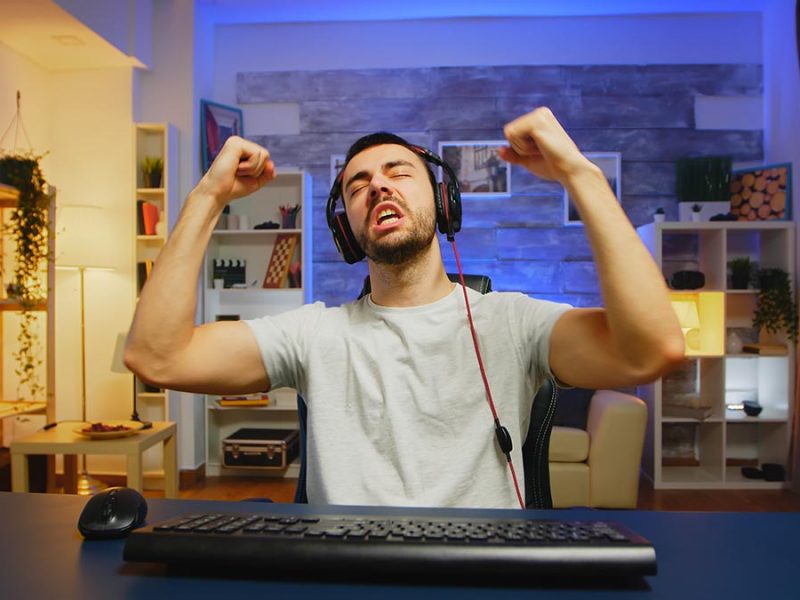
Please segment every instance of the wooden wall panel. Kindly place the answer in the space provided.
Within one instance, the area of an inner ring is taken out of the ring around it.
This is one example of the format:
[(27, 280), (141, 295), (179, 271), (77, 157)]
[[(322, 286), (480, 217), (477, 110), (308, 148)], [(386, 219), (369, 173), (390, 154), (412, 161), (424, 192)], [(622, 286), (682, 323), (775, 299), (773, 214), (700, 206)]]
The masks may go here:
[[(297, 135), (274, 135), (248, 127), (248, 137), (268, 148), (279, 165), (308, 168), (313, 180), (314, 278), (315, 298), (333, 305), (355, 298), (367, 269), (365, 265), (349, 266), (339, 259), (327, 228), (324, 211), (330, 185), (329, 164), (331, 154), (343, 154), (358, 136), (385, 129), (437, 151), (439, 141), (502, 139), (502, 125), (538, 105), (549, 105), (582, 150), (622, 152), (622, 205), (634, 226), (649, 222), (656, 207), (664, 207), (668, 218), (676, 219), (674, 160), (689, 155), (731, 154), (737, 162), (763, 160), (763, 131), (695, 129), (694, 104), (696, 96), (762, 96), (763, 67), (757, 64), (727, 65), (636, 65), (443, 67), (410, 69), (367, 69), (238, 73), (236, 79), (238, 104), (291, 102), (299, 104), (301, 132)], [(524, 170), (513, 166), (511, 197), (464, 200), (464, 229), (457, 239), (465, 270), (491, 275), (495, 290), (513, 290), (587, 307), (601, 301), (589, 247), (581, 228), (562, 226), (562, 186), (535, 178)], [(454, 260), (448, 244), (442, 244), (447, 269), (454, 269)]]

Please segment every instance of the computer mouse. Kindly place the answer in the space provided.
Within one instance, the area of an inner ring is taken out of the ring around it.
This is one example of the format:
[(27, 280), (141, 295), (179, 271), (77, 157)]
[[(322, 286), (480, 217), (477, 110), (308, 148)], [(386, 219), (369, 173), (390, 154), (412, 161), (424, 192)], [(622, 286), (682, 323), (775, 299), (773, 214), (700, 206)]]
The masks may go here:
[(97, 493), (88, 500), (81, 513), (78, 522), (78, 528), (81, 534), (87, 539), (110, 539), (124, 537), (134, 529), (143, 524), (147, 513), (147, 504), (145, 498), (136, 490), (124, 487), (111, 487)]

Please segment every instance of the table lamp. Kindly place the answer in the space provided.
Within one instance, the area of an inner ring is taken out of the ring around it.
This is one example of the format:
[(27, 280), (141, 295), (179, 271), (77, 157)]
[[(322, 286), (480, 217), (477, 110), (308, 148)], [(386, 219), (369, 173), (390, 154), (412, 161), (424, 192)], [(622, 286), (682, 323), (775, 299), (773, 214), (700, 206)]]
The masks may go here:
[[(80, 345), (81, 367), (81, 420), (87, 422), (86, 353), (86, 317), (85, 294), (85, 271), (90, 270), (112, 271), (113, 268), (107, 257), (108, 253), (105, 249), (96, 245), (97, 236), (92, 235), (92, 229), (102, 228), (102, 207), (92, 205), (65, 205), (60, 207), (58, 218), (59, 228), (57, 242), (56, 269), (61, 270), (78, 270), (80, 279), (80, 320), (81, 326)], [(77, 486), (77, 494), (86, 496), (91, 495), (108, 486), (88, 475), (86, 467), (86, 456), (82, 454)]]
[(672, 300), (672, 306), (677, 316), (682, 330), (684, 334), (686, 346), (692, 350), (699, 350), (701, 341), (700, 338), (700, 323), (698, 311), (697, 302), (690, 300)]
[(133, 394), (131, 420), (143, 423), (143, 430), (152, 427), (152, 423), (147, 421), (142, 421), (139, 416), (137, 406), (136, 378), (124, 363), (124, 351), (127, 337), (127, 333), (118, 333), (111, 365), (111, 371), (115, 373), (126, 374), (132, 375), (132, 380)]

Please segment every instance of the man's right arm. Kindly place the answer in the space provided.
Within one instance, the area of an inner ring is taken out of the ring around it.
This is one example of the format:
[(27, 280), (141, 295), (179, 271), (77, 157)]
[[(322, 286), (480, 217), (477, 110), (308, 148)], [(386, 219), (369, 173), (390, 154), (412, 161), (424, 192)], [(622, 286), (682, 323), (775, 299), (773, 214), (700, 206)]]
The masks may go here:
[(167, 243), (161, 251), (140, 297), (126, 345), (125, 364), (141, 379), (157, 386), (178, 390), (209, 393), (246, 393), (269, 389), (270, 382), (254, 337), (247, 326), (240, 322), (219, 322), (195, 326), (196, 285), (210, 236), (224, 207), (232, 200), (251, 194), (275, 177), (274, 166), (265, 148), (234, 136), (228, 139), (209, 170), (188, 197)]

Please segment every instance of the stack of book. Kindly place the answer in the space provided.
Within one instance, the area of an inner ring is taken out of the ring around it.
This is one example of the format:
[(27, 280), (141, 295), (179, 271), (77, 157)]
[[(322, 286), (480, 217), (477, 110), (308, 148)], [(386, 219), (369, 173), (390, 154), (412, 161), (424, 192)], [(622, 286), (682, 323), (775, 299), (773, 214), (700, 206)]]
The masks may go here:
[(788, 348), (784, 345), (776, 344), (754, 343), (752, 344), (744, 344), (742, 347), (742, 352), (747, 353), (769, 356), (784, 356), (788, 354)]
[(260, 394), (255, 394), (235, 396), (222, 396), (217, 401), (220, 407), (265, 407), (269, 405), (269, 398), (267, 394), (262, 393)]

